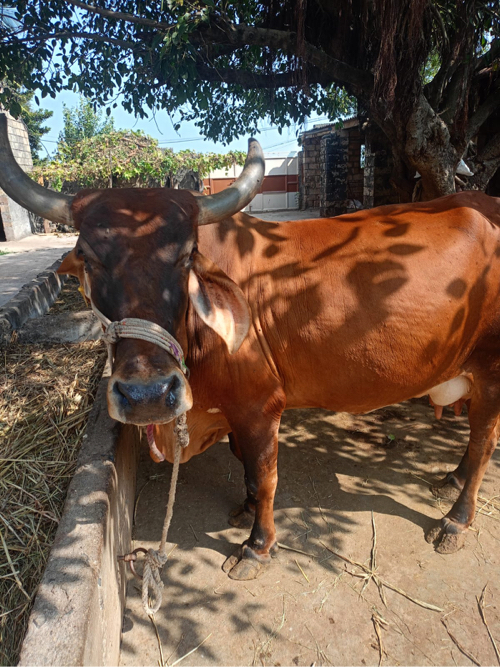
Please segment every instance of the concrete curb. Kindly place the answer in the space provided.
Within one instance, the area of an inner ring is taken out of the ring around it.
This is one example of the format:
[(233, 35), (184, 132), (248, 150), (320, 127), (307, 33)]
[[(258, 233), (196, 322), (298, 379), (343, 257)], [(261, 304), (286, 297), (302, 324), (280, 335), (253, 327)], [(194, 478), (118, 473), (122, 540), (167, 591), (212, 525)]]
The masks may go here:
[(87, 425), (86, 435), (78, 458), (77, 469), (69, 487), (66, 502), (43, 578), (38, 590), (21, 653), (19, 665), (118, 665), (120, 642), (126, 583), (125, 564), (117, 562), (117, 555), (130, 552), (136, 477), (140, 437), (137, 427), (117, 423), (108, 416), (106, 401), (107, 376), (105, 371)]
[(28, 319), (45, 314), (54, 302), (67, 278), (56, 273), (57, 269), (68, 252), (62, 255), (63, 256), (29, 283), (23, 286), (17, 295), (0, 308), (0, 345), (9, 343), (13, 331), (19, 329)]

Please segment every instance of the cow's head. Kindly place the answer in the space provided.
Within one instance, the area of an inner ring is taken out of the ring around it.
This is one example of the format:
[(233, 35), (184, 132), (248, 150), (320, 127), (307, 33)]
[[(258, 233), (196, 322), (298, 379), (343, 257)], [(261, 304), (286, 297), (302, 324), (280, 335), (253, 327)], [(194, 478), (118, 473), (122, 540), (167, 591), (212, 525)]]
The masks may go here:
[[(76, 247), (62, 263), (59, 272), (77, 275), (84, 282), (86, 291), (96, 309), (112, 322), (134, 317), (157, 324), (174, 337), (187, 355), (186, 315), (189, 301), (205, 324), (215, 330), (226, 343), (230, 353), (237, 351), (248, 331), (250, 321), (248, 305), (243, 294), (233, 281), (197, 250), (197, 225), (214, 223), (242, 209), (253, 197), (260, 187), (264, 172), (264, 159), (258, 142), (250, 139), (248, 156), (242, 173), (232, 186), (219, 194), (198, 198), (188, 191), (160, 189), (123, 189), (83, 191), (73, 197), (47, 190), (34, 182), (19, 168), (12, 155), (7, 135), (5, 116), (0, 116), (0, 185), (10, 197), (29, 210), (53, 221), (74, 225), (81, 232)], [(111, 416), (119, 421), (141, 425), (168, 422), (192, 407), (192, 397), (189, 382), (178, 361), (167, 351), (153, 342), (131, 338), (119, 338), (114, 348), (114, 363), (108, 387), (108, 407)]]

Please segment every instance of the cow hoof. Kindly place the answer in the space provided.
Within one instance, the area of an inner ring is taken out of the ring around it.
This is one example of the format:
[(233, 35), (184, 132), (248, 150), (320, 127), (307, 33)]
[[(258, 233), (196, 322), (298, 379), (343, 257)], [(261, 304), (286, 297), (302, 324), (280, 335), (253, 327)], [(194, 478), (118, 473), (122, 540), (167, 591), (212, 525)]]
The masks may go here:
[(465, 532), (447, 518), (434, 526), (426, 533), (426, 542), (434, 544), (436, 552), (442, 554), (449, 554), (454, 553), (464, 547), (465, 543)]
[(246, 509), (245, 504), (243, 504), (230, 512), (228, 522), (232, 526), (238, 528), (247, 529), (251, 529), (253, 526), (255, 518), (255, 513)]
[(235, 567), (242, 557), (242, 548), (243, 547), (239, 546), (236, 551), (227, 558), (224, 562), (222, 566), (222, 570), (227, 574)]
[(264, 569), (264, 565), (255, 559), (242, 558), (228, 573), (228, 577), (234, 580), (246, 581), (255, 579), (263, 573)]
[(277, 556), (277, 544), (270, 548), (270, 554), (266, 555), (257, 555), (248, 545), (244, 544), (237, 548), (233, 554), (227, 558), (222, 567), (223, 571), (233, 580), (247, 581), (255, 579), (263, 573), (271, 558)]
[(454, 502), (457, 500), (462, 490), (463, 486), (458, 480), (454, 473), (450, 472), (439, 482), (431, 487), (432, 494), (437, 498), (446, 499)]

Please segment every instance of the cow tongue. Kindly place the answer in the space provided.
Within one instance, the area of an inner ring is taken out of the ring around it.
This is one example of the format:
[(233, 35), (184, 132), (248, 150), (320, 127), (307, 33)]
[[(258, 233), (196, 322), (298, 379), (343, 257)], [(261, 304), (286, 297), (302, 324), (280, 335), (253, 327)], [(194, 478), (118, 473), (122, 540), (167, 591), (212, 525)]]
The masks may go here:
[(151, 424), (146, 427), (147, 439), (150, 450), (150, 454), (152, 459), (156, 462), (161, 462), (165, 460), (164, 456), (157, 447), (154, 437), (154, 426), (155, 425)]

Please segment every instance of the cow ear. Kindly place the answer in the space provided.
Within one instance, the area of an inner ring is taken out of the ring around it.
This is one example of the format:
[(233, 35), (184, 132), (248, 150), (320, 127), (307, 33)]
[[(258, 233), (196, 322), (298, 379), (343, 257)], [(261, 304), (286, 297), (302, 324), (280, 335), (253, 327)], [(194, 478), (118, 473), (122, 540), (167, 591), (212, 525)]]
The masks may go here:
[(56, 272), (59, 274), (66, 274), (73, 275), (77, 277), (81, 280), (81, 276), (83, 271), (84, 261), (77, 258), (76, 251), (74, 248), (72, 251), (67, 254), (58, 268)]
[(215, 264), (198, 252), (194, 254), (193, 266), (190, 272), (188, 286), (190, 299), (197, 313), (204, 323), (211, 328), (225, 341), (230, 354), (237, 352), (246, 336), (250, 326), (250, 311), (249, 306), (241, 289)]

